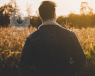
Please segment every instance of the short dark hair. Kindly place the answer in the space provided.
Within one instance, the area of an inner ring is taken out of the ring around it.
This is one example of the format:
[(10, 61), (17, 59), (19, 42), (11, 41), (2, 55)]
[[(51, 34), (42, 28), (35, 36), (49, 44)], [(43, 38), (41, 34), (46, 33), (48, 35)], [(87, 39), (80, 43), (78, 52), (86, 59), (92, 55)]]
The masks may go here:
[(52, 1), (43, 1), (39, 7), (39, 10), (38, 8), (40, 16), (42, 19), (43, 20), (51, 19), (54, 18), (55, 9), (56, 5), (57, 4)]

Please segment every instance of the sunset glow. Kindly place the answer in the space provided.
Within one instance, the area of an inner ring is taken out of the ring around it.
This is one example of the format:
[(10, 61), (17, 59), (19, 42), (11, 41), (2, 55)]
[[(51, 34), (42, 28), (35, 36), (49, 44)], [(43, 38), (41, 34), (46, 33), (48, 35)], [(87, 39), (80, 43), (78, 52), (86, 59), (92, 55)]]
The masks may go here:
[[(88, 2), (90, 7), (94, 8), (93, 9), (94, 14), (95, 12), (95, 0), (50, 0), (56, 2), (57, 6), (56, 10), (57, 16), (62, 15), (67, 15), (71, 13), (80, 14), (80, 10), (81, 2)], [(17, 4), (21, 10), (26, 10), (26, 5), (27, 3), (32, 5), (31, 6), (30, 8), (33, 9), (31, 10), (32, 14), (31, 12), (32, 15), (36, 15), (36, 11), (38, 11), (38, 8), (40, 4), (43, 0), (16, 0)], [(7, 0), (2, 0), (4, 1), (0, 3), (0, 6), (4, 4), (9, 2), (10, 0), (5, 1)], [(91, 7), (91, 3), (92, 1), (92, 5)]]

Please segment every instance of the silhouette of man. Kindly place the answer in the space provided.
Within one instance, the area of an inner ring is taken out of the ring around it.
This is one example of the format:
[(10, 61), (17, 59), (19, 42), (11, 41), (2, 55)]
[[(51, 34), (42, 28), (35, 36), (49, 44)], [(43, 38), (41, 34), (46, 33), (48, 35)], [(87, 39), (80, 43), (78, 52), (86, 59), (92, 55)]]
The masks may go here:
[[(62, 27), (56, 21), (56, 8), (55, 10), (56, 4), (54, 2), (50, 1), (43, 1), (40, 6), (39, 9), (39, 14), (42, 21), (42, 23), (38, 28), (38, 30), (37, 30), (28, 36), (25, 43), (22, 53), (20, 65), (21, 72), (21, 76), (76, 76), (76, 73), (80, 72), (80, 71), (83, 67), (84, 66), (86, 61), (86, 57), (80, 44), (76, 36), (73, 32), (66, 29)], [(72, 63), (71, 61), (72, 59)]]

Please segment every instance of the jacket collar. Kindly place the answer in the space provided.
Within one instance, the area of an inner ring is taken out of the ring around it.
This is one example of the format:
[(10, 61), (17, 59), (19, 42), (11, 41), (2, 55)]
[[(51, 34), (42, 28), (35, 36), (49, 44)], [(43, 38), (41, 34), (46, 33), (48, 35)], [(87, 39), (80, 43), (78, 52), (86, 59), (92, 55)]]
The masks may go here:
[(45, 22), (41, 24), (38, 28), (38, 30), (41, 26), (50, 25), (56, 25), (60, 26), (61, 25), (56, 22), (52, 21), (49, 22)]

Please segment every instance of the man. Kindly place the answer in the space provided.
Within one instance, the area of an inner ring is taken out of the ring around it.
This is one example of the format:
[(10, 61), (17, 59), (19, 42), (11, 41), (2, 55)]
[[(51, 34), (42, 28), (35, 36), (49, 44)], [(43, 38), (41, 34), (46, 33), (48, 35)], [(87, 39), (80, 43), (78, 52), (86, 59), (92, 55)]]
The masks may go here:
[[(78, 74), (80, 71), (83, 67), (85, 65), (86, 59), (85, 55), (81, 46), (76, 36), (73, 32), (61, 27), (62, 26), (57, 23), (56, 22), (56, 14), (55, 10), (56, 4), (54, 2), (50, 1), (43, 1), (40, 6), (39, 8), (39, 12), (42, 22), (42, 23), (38, 28), (38, 30), (28, 36), (25, 43), (22, 53), (20, 67), (21, 71), (21, 75), (24, 76), (75, 76), (77, 72)], [(73, 62), (70, 61), (72, 60)]]

